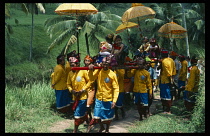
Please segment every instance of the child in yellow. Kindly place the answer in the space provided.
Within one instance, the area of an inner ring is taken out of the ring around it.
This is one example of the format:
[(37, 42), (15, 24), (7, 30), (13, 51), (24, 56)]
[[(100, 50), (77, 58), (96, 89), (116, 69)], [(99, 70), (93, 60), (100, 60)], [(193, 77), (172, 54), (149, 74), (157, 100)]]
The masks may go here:
[(146, 111), (148, 108), (148, 99), (149, 97), (152, 98), (152, 86), (150, 77), (150, 73), (146, 70), (145, 71), (144, 67), (146, 63), (144, 59), (141, 59), (137, 61), (137, 65), (139, 68), (137, 69), (127, 70), (127, 76), (130, 77), (134, 76), (134, 86), (133, 90), (134, 94), (135, 97), (134, 102), (137, 106), (138, 111), (140, 116), (139, 121), (143, 120), (142, 116), (143, 114), (146, 119), (147, 117), (147, 115)]
[(189, 78), (187, 84), (185, 88), (184, 95), (184, 101), (185, 107), (186, 107), (188, 111), (192, 111), (194, 107), (196, 100), (196, 96), (198, 92), (199, 85), (200, 75), (200, 71), (196, 65), (197, 65), (197, 61), (199, 60), (194, 57), (192, 57), (191, 61), (192, 69), (191, 69)]

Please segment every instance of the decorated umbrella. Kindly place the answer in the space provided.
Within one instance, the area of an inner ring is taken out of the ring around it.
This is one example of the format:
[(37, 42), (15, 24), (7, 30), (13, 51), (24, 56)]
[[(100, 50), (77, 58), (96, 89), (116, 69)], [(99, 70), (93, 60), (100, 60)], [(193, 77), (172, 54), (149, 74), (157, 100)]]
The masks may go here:
[(158, 35), (162, 37), (171, 38), (185, 38), (187, 35), (187, 30), (181, 26), (174, 22), (169, 22), (171, 23), (167, 23), (160, 27), (160, 29), (158, 31)]
[(128, 33), (128, 28), (138, 27), (138, 24), (131, 22), (126, 22), (124, 23), (123, 23), (117, 27), (116, 31), (115, 29), (116, 33), (117, 34), (124, 31), (126, 29), (127, 29), (128, 39), (128, 40), (131, 46), (129, 31)]
[[(187, 35), (187, 30), (181, 26), (176, 23), (172, 21), (172, 22), (164, 24), (163, 27), (162, 25), (158, 31), (158, 36), (169, 38), (185, 38)], [(173, 51), (173, 48), (172, 49)]]
[(88, 3), (64, 3), (60, 5), (59, 5), (55, 11), (58, 15), (69, 15), (76, 16), (76, 20), (77, 24), (76, 22), (77, 32), (77, 41), (78, 55), (79, 53), (79, 36), (78, 21), (78, 16), (82, 16), (86, 15), (97, 14), (98, 11), (92, 4)]
[[(137, 20), (138, 22), (140, 32), (141, 32), (140, 25), (140, 20), (142, 20), (150, 18), (154, 18), (155, 14), (155, 11), (152, 9), (143, 5), (140, 3), (132, 3), (132, 4), (131, 8), (130, 8), (124, 12), (124, 13), (121, 19), (123, 23), (130, 21), (134, 22), (135, 21)], [(144, 37), (142, 36), (144, 35), (140, 34), (141, 37)]]

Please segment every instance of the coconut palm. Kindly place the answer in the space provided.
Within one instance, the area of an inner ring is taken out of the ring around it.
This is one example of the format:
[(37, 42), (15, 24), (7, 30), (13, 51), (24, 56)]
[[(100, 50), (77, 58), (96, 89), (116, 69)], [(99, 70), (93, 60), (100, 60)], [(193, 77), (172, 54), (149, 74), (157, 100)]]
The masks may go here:
[[(81, 32), (79, 36), (82, 36), (81, 33), (87, 34), (89, 42), (91, 43), (90, 45), (98, 47), (99, 43), (103, 38), (103, 41), (106, 34), (110, 33), (114, 33), (116, 28), (121, 22), (121, 17), (117, 15), (113, 14), (112, 15), (109, 11), (105, 11), (103, 12), (99, 12), (96, 14), (92, 15), (82, 16), (78, 18), (79, 25), (81, 28)], [(46, 31), (50, 36), (52, 39), (53, 35), (58, 35), (50, 45), (48, 48), (47, 53), (56, 46), (61, 45), (66, 39), (70, 37), (71, 38), (67, 41), (71, 40), (72, 35), (76, 35), (76, 22), (75, 17), (69, 16), (58, 16), (56, 17), (47, 19), (44, 24)], [(63, 47), (67, 50), (70, 46), (71, 45), (67, 44)], [(66, 53), (65, 51), (64, 54)]]
[(196, 42), (195, 43), (199, 46), (204, 47), (205, 43), (205, 3), (194, 3), (192, 4), (190, 9), (186, 10), (186, 21), (188, 25), (187, 28), (188, 26), (189, 35), (189, 39), (193, 39), (191, 40)]

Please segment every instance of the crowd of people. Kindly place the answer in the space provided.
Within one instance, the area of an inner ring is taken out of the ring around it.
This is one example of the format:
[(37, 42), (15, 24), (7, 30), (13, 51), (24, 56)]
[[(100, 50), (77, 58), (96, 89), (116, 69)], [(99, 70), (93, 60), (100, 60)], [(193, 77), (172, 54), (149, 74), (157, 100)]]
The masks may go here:
[[(51, 87), (55, 89), (56, 101), (56, 107), (60, 113), (74, 114), (74, 128), (73, 133), (77, 133), (80, 124), (87, 123), (87, 133), (98, 123), (100, 124), (100, 128), (98, 132), (102, 133), (105, 129), (105, 133), (109, 133), (109, 129), (112, 119), (119, 120), (118, 110), (121, 110), (122, 119), (126, 117), (126, 112), (124, 108), (125, 96), (128, 95), (136, 106), (139, 114), (139, 121), (148, 118), (151, 114), (149, 110), (154, 98), (154, 91), (159, 92), (163, 108), (163, 114), (171, 114), (171, 107), (173, 100), (179, 100), (183, 98), (185, 107), (188, 111), (192, 111), (195, 103), (199, 85), (200, 71), (197, 65), (198, 59), (194, 56), (190, 59), (173, 51), (169, 51), (159, 47), (155, 38), (148, 39), (147, 36), (143, 38), (142, 45), (136, 50), (135, 55), (132, 60), (128, 55), (128, 52), (123, 48), (127, 47), (123, 43), (120, 35), (108, 34), (105, 38), (106, 41), (100, 43), (100, 49), (97, 55), (92, 57), (88, 55), (84, 58), (84, 63), (87, 70), (77, 70), (72, 68), (76, 67), (80, 67), (80, 54), (77, 54), (75, 50), (69, 53), (65, 56), (60, 54), (57, 58), (57, 63), (51, 76)], [(67, 58), (67, 62), (65, 64), (65, 58)], [(102, 68), (95, 69), (96, 66)], [(105, 123), (107, 127), (103, 127)]]

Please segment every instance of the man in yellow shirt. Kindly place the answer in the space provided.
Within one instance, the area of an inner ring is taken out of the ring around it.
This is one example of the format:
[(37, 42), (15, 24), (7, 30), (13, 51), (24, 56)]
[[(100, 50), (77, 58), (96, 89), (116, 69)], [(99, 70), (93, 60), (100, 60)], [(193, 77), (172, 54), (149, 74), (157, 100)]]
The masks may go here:
[(124, 85), (124, 80), (125, 70), (123, 69), (116, 69), (114, 72), (116, 73), (118, 81), (119, 87), (119, 95), (116, 103), (115, 110), (115, 119), (117, 120), (119, 119), (118, 114), (118, 108), (121, 110), (122, 118), (126, 117), (125, 116), (125, 112), (123, 106), (123, 101), (125, 96)]
[(181, 67), (178, 79), (178, 86), (179, 90), (178, 88), (178, 92), (177, 96), (179, 100), (180, 98), (180, 94), (183, 89), (183, 88), (185, 85), (185, 83), (187, 79), (187, 73), (188, 67), (188, 63), (185, 59), (185, 56), (181, 55), (179, 55), (179, 59), (181, 63)]
[(137, 61), (137, 66), (140, 68), (136, 69), (129, 70), (128, 69), (126, 73), (128, 77), (130, 77), (134, 76), (134, 86), (133, 90), (134, 94), (135, 97), (134, 102), (137, 106), (138, 111), (140, 116), (139, 121), (143, 120), (142, 116), (143, 114), (145, 118), (147, 118), (148, 100), (148, 98), (152, 99), (152, 85), (151, 81), (150, 74), (147, 70), (144, 69), (146, 63), (144, 59), (140, 59), (138, 60)]
[[(102, 61), (102, 67), (104, 67), (100, 70), (98, 69), (96, 73), (93, 75), (90, 74), (90, 82), (94, 83), (93, 82), (97, 79), (97, 89), (95, 102), (94, 111), (94, 119), (92, 119), (89, 125), (87, 132), (89, 132), (90, 128), (94, 125), (92, 124), (98, 123), (100, 124), (100, 128), (98, 132), (101, 133), (105, 130), (105, 133), (109, 133), (109, 127), (114, 117), (114, 109), (116, 102), (118, 98), (119, 92), (119, 85), (118, 83), (116, 74), (110, 69), (109, 70), (110, 62), (110, 58), (108, 57), (104, 57)], [(93, 66), (95, 65), (91, 65), (90, 64), (89, 69), (93, 69)], [(103, 124), (106, 124), (106, 129), (105, 129)]]
[(61, 55), (60, 54), (57, 58), (57, 64), (55, 68), (54, 69), (54, 74), (52, 76), (52, 88), (55, 89), (56, 101), (56, 106), (59, 112), (64, 113), (70, 112), (70, 103), (72, 102), (72, 98), (67, 88), (66, 81), (67, 83), (67, 78), (64, 65), (65, 65), (65, 56)]
[[(85, 121), (87, 121), (88, 123), (87, 109), (86, 110), (88, 92), (87, 86), (88, 86), (87, 84), (89, 80), (88, 72), (86, 70), (82, 70), (74, 71), (76, 70), (71, 70), (68, 75), (67, 81), (67, 85), (68, 89), (73, 95), (73, 100), (76, 102), (78, 102), (78, 106), (77, 104), (74, 113), (74, 120), (75, 118), (74, 125), (74, 129), (73, 133), (77, 133), (78, 128), (80, 124), (81, 124)], [(79, 62), (78, 58), (74, 57), (70, 57), (69, 60), (71, 68), (72, 67), (77, 67), (79, 66)]]
[(194, 107), (196, 100), (196, 96), (198, 92), (200, 77), (200, 71), (196, 65), (197, 65), (198, 58), (197, 60), (195, 56), (193, 56), (191, 60), (192, 70), (191, 68), (190, 73), (187, 84), (185, 88), (184, 95), (184, 102), (185, 106), (188, 111), (192, 111)]
[(160, 96), (163, 108), (164, 114), (169, 114), (171, 113), (170, 110), (172, 103), (171, 96), (170, 87), (174, 81), (173, 81), (174, 76), (176, 73), (175, 63), (174, 63), (173, 59), (169, 58), (169, 53), (168, 51), (163, 49), (161, 52), (162, 62), (160, 77), (160, 85), (159, 83), (160, 91)]

